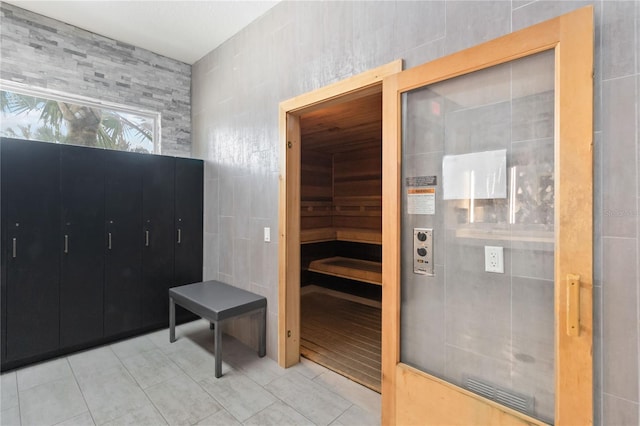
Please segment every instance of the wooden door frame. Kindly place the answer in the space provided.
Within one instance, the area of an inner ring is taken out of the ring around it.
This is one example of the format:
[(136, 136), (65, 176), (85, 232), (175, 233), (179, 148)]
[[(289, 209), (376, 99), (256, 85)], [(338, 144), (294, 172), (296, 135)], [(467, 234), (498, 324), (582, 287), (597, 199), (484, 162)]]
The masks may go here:
[[(383, 424), (542, 424), (539, 421), (485, 399), (458, 387), (400, 363), (400, 295), (401, 169), (401, 94), (410, 90), (551, 49), (555, 49), (555, 194), (557, 206), (555, 210), (555, 364), (556, 378), (555, 424), (560, 425), (593, 424), (592, 347), (592, 220), (593, 56), (593, 7), (589, 6), (570, 13), (391, 76), (383, 81), (383, 282), (382, 382)], [(579, 303), (568, 306), (569, 284), (574, 275), (579, 277)], [(568, 336), (568, 316), (579, 306), (579, 336)], [(566, 392), (577, 388), (579, 392)]]
[(278, 330), (278, 364), (284, 368), (289, 367), (299, 362), (300, 352), (300, 169), (301, 140), (300, 131), (300, 116), (305, 113), (336, 104), (360, 98), (376, 92), (380, 93), (383, 79), (402, 70), (402, 60), (397, 60), (387, 64), (280, 103), (279, 108), (280, 171), (279, 182), (279, 245)]

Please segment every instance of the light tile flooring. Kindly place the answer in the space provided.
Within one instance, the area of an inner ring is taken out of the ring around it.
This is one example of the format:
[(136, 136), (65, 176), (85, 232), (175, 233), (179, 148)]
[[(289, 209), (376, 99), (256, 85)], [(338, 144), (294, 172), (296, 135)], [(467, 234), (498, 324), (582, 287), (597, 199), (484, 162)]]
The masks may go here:
[(254, 350), (225, 335), (223, 342), (223, 377), (216, 379), (214, 375), (213, 336), (206, 321), (198, 320), (178, 327), (176, 333), (178, 340), (172, 344), (168, 341), (168, 329), (2, 374), (1, 379), (0, 424), (9, 426), (64, 425), (250, 425), (378, 425), (380, 421), (380, 395), (368, 389), (305, 359), (297, 366), (284, 370), (269, 358), (259, 358)]

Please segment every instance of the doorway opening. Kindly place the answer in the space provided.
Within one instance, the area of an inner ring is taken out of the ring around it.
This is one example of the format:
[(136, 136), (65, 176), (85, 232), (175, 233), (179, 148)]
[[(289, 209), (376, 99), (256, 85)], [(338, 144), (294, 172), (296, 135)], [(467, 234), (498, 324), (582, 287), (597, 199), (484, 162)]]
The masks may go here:
[(377, 392), (381, 391), (382, 217), (382, 78), (401, 70), (401, 60), (281, 104), (281, 135), (285, 136), (281, 185), (280, 236), (279, 362), (284, 368), (297, 363), (301, 355)]
[(301, 142), (300, 239), (301, 260), (300, 355), (380, 392), (382, 238), (382, 99), (381, 84), (378, 91), (358, 99), (332, 105), (300, 115)]

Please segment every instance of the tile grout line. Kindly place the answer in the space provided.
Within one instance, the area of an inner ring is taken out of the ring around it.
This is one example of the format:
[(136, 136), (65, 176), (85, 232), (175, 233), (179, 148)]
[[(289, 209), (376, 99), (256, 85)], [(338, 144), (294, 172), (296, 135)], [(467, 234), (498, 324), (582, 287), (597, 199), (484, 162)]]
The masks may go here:
[(146, 391), (146, 389), (142, 389), (141, 387), (141, 389), (145, 396), (149, 401), (151, 405), (161, 417), (165, 422), (167, 425), (171, 425), (170, 424), (168, 420), (158, 408), (153, 401), (149, 396)]
[[(165, 422), (168, 426), (169, 421), (165, 418), (161, 411), (156, 406), (151, 398), (147, 393), (146, 389), (141, 386), (139, 382), (127, 367), (121, 358), (116, 353), (116, 357), (120, 360), (120, 362), (124, 368), (131, 377), (138, 387), (142, 392), (147, 400)], [(117, 418), (109, 421), (114, 421), (120, 419), (128, 414), (128, 413)], [(157, 349), (157, 345), (151, 341), (151, 342)], [(168, 379), (163, 382), (157, 384), (165, 383)], [(152, 386), (148, 386), (147, 388), (154, 387)], [(177, 364), (176, 367), (180, 368)], [(137, 356), (136, 354), (132, 356)]]
[[(128, 369), (121, 359), (113, 349), (111, 344), (103, 346), (110, 350), (116, 358), (127, 374), (128, 374), (135, 384), (143, 393), (151, 405), (152, 405), (165, 421), (168, 425), (169, 423), (162, 414), (153, 403), (145, 391), (138, 382)], [(134, 410), (130, 410), (126, 413), (122, 415), (112, 419), (108, 420), (108, 422), (112, 422), (122, 418), (128, 414), (136, 410), (135, 408)], [(95, 420), (94, 418), (94, 423), (99, 426)], [(155, 343), (151, 342), (156, 346)], [(83, 395), (84, 398), (84, 392)]]
[[(332, 420), (327, 424), (331, 425), (341, 417), (348, 411), (353, 407), (357, 405), (352, 402), (347, 400), (347, 401), (351, 403), (343, 412), (338, 415)], [(360, 408), (362, 409), (361, 406)]]
[[(329, 424), (334, 423), (336, 419), (342, 415), (349, 409), (354, 405), (358, 405), (352, 401), (328, 388), (320, 383), (319, 383), (314, 380), (326, 372), (318, 374), (312, 379), (305, 376), (297, 372), (294, 372), (303, 378), (329, 392), (338, 398), (343, 400), (349, 404), (350, 404), (345, 410), (332, 420)], [(286, 403), (283, 399), (282, 402), (289, 406), (304, 417), (308, 418), (305, 416), (293, 407)], [(273, 394), (276, 398), (281, 399), (277, 395)], [(330, 372), (331, 370), (326, 369)], [(364, 408), (360, 407), (361, 408), (364, 410)]]
[[(162, 412), (148, 395), (147, 390), (158, 385), (163, 384), (167, 382), (172, 379), (168, 379), (164, 381), (152, 386), (147, 387), (147, 389), (141, 389), (154, 408), (166, 422), (168, 426), (171, 424)], [(172, 362), (183, 375), (189, 378), (193, 381), (200, 386), (199, 382), (198, 382), (192, 377), (177, 363), (167, 354), (154, 342), (152, 342), (163, 354), (165, 356)], [(199, 419), (198, 422), (202, 421), (204, 419)], [(168, 332), (168, 329), (164, 330)], [(206, 390), (202, 389), (206, 392), (207, 394)], [(175, 327), (178, 328), (178, 326)]]
[[(640, 372), (640, 278), (640, 273), (639, 269), (640, 261), (640, 226), (639, 221), (636, 217), (636, 359), (636, 369)], [(634, 30), (636, 49), (635, 65), (636, 77), (636, 100), (640, 98), (640, 82), (639, 71), (640, 57), (637, 56), (640, 51), (640, 2), (635, 2), (635, 26)], [(638, 185), (640, 174), (640, 169), (639, 158), (640, 150), (639, 146), (640, 142), (640, 118), (637, 117), (640, 112), (640, 107), (637, 100), (635, 104), (636, 114), (635, 132), (636, 162), (636, 185)], [(640, 198), (637, 197), (639, 188), (636, 188), (636, 214), (640, 216)], [(640, 373), (637, 378), (636, 389), (637, 395), (640, 395)], [(638, 404), (638, 418), (640, 421), (640, 404)], [(640, 402), (640, 396), (638, 398)]]
[[(216, 397), (205, 389), (201, 384), (201, 382), (210, 378), (211, 377), (207, 377), (199, 381), (190, 375), (176, 363), (171, 359), (169, 355), (162, 353), (187, 377), (197, 384), (205, 394), (210, 396), (222, 408), (216, 412), (197, 421), (199, 422), (212, 415), (214, 415), (221, 411), (225, 411), (227, 413), (233, 418), (242, 424), (242, 422), (238, 419), (230, 412), (224, 406)], [(245, 374), (241, 371), (236, 369), (232, 364), (227, 363), (228, 366), (231, 367), (231, 370), (239, 373), (255, 383), (263, 389), (272, 395), (268, 390)], [(168, 379), (160, 383), (165, 383), (171, 379)], [(213, 357), (213, 356), (209, 351), (205, 349), (209, 354)], [(143, 388), (143, 390), (146, 395), (146, 391)], [(279, 399), (274, 394), (273, 396)], [(153, 406), (155, 406), (152, 401)], [(200, 346), (200, 344), (197, 345)]]
[(22, 425), (22, 410), (20, 400), (20, 393), (18, 387), (17, 371), (15, 375), (16, 383), (16, 394), (18, 401), (18, 412), (20, 424)]
[[(509, 232), (508, 251), (510, 252), (508, 277), (509, 283), (509, 343), (510, 351), (509, 355), (512, 360), (515, 359), (514, 348), (514, 285), (513, 262), (513, 256), (514, 252), (513, 245), (513, 232), (514, 226), (509, 226)], [(509, 110), (510, 118), (508, 150), (510, 153), (510, 157), (514, 155), (513, 137), (514, 131), (514, 78), (513, 61), (509, 61)], [(510, 374), (509, 387), (513, 389), (513, 379), (516, 366), (516, 362), (509, 362), (509, 368)], [(511, 1), (511, 18), (510, 22), (511, 28), (511, 32), (513, 32), (513, 0)], [(512, 163), (512, 170), (516, 170), (516, 165)], [(517, 197), (517, 195), (511, 192), (510, 197)], [(556, 90), (554, 83), (554, 99)], [(516, 174), (514, 171), (513, 177), (514, 179)], [(509, 182), (511, 184), (515, 186), (514, 182)], [(554, 258), (555, 256), (555, 246), (554, 248)], [(554, 119), (554, 128), (556, 124)], [(555, 112), (555, 104), (554, 106), (554, 114)]]
[[(196, 382), (203, 390), (207, 394), (213, 398), (222, 408), (218, 411), (224, 411), (228, 413), (232, 417), (240, 423), (243, 424), (251, 418), (256, 415), (260, 412), (269, 407), (279, 400), (278, 398), (258, 383), (245, 374), (238, 370), (232, 369), (237, 372), (249, 380), (253, 382), (265, 391), (276, 398), (276, 401), (273, 402), (266, 407), (250, 416), (246, 420), (242, 421), (239, 419), (225, 407), (225, 406), (214, 394), (210, 392), (201, 385), (201, 381), (202, 382), (212, 377), (208, 377), (200, 381)], [(213, 377), (217, 380), (218, 378)]]
[[(353, 405), (357, 406), (370, 414), (369, 410), (358, 403), (336, 392), (332, 389), (325, 385), (320, 381), (315, 381), (327, 372), (323, 372), (315, 378), (311, 380), (316, 383), (340, 397), (351, 403)], [(330, 370), (329, 372), (337, 375), (357, 385), (362, 387), (363, 390), (378, 393), (374, 391), (357, 382), (353, 381)], [(372, 414), (380, 414), (378, 413), (371, 413)]]
[(607, 82), (611, 82), (619, 80), (621, 80), (637, 76), (637, 73), (633, 72), (633, 73), (625, 75), (618, 76), (609, 78), (605, 78), (601, 76), (600, 81), (602, 83)]
[(287, 403), (272, 392), (268, 389), (265, 387), (267, 386), (273, 382), (279, 378), (277, 378), (272, 380), (267, 384), (262, 387), (266, 391), (275, 398), (276, 398), (276, 401), (275, 401), (267, 407), (255, 414), (253, 417), (263, 411), (270, 407), (276, 403), (279, 402), (289, 407), (302, 416), (306, 419), (310, 421), (307, 417), (297, 411), (294, 407), (290, 407)]
[[(639, 405), (640, 407), (640, 402), (631, 400), (617, 395), (609, 392), (603, 392), (603, 395), (605, 395), (630, 403), (634, 405)], [(605, 424), (604, 421), (603, 424)]]
[(602, 240), (604, 241), (605, 239), (616, 240), (632, 240), (636, 241), (637, 239), (637, 237), (626, 237), (614, 236), (610, 236), (602, 235)]
[(86, 398), (81, 386), (80, 385), (75, 372), (72, 367), (68, 357), (64, 358), (71, 372), (75, 382), (79, 389), (88, 412), (95, 426), (97, 423), (86, 400)]

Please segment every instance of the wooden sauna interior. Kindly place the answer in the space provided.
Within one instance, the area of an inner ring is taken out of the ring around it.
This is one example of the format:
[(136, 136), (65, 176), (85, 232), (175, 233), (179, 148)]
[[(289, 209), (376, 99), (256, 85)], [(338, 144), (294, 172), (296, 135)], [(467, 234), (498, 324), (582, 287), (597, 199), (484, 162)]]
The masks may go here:
[(300, 116), (301, 141), (301, 207), (300, 230), (301, 252), (301, 355), (368, 387), (380, 392), (381, 368), (381, 301), (382, 237), (381, 233), (382, 169), (382, 88), (355, 99), (323, 107)]

